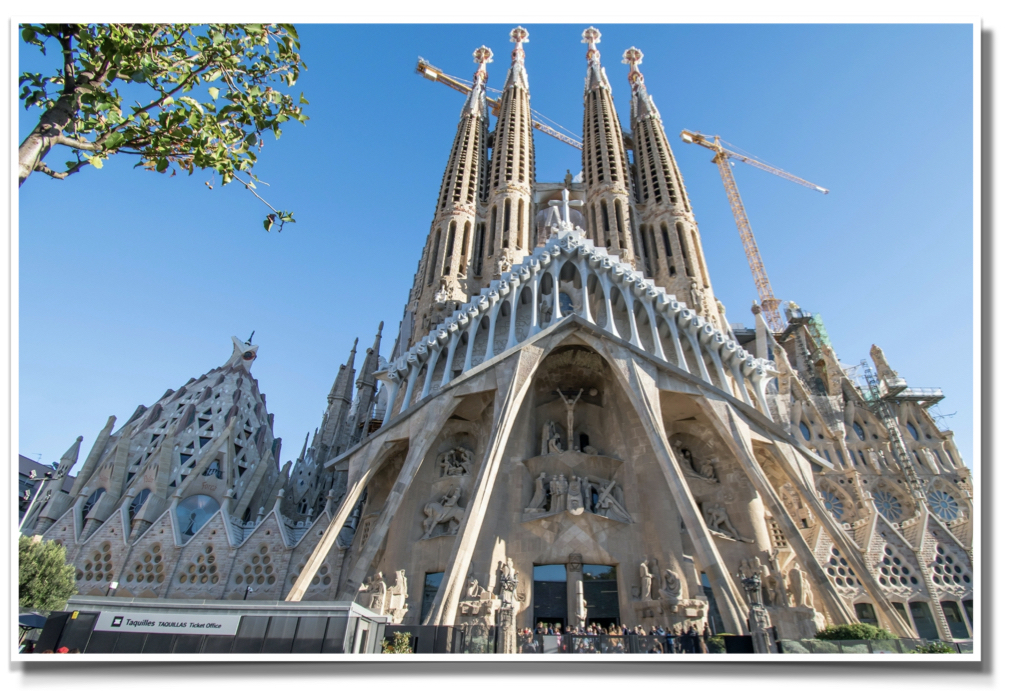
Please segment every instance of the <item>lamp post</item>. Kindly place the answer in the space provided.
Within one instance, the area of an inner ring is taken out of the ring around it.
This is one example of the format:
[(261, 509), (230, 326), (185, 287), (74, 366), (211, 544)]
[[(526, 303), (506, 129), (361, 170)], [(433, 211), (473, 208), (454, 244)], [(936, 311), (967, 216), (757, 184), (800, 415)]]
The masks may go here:
[[(45, 486), (48, 481), (62, 479), (63, 475), (63, 471), (58, 471), (54, 476), (54, 472), (46, 472), (37, 489), (31, 497), (31, 500), (25, 512), (18, 525), (20, 531), (25, 521), (31, 514), (33, 508), (40, 495), (42, 495)], [(29, 474), (29, 480), (35, 480), (37, 477), (36, 471), (32, 470)]]
[(252, 586), (247, 586), (244, 593), (243, 600), (246, 600), (249, 594), (253, 592), (254, 592), (254, 588), (250, 587)]

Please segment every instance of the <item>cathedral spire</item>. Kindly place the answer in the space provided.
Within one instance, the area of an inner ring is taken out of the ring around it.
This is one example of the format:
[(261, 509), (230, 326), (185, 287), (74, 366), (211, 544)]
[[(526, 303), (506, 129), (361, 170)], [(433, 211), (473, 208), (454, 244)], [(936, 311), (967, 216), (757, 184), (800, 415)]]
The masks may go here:
[(371, 418), (371, 412), (374, 404), (377, 385), (376, 372), (379, 368), (379, 353), (381, 341), (381, 336), (384, 323), (380, 322), (373, 346), (366, 350), (365, 358), (356, 384), (357, 396), (355, 405), (354, 422), (351, 431), (352, 439), (351, 444), (367, 437), (368, 432), (367, 427)]
[(462, 110), (454, 142), (444, 174), (429, 235), (413, 284), (405, 317), (410, 325), (410, 343), (404, 344), (404, 349), (429, 332), (432, 324), (437, 323), (469, 298), (468, 274), (471, 261), (472, 230), (486, 180), (488, 125), (487, 102), (485, 93), (487, 76), (486, 65), (492, 61), (492, 50), (482, 45), (472, 53), (478, 66), (473, 79), (473, 85)]
[(528, 41), (528, 31), (521, 26), (511, 30), (510, 39), (516, 46), (512, 53), (512, 61), (499, 104), (498, 119), (495, 128), (489, 176), (490, 190), (486, 206), (485, 219), (478, 227), (477, 245), (487, 256), (487, 263), (482, 259), (474, 263), (474, 276), (481, 276), (478, 285), (486, 286), (506, 267), (519, 261), (530, 252), (532, 240), (530, 232), (532, 183), (535, 175), (531, 109), (527, 75), (524, 63), (525, 53), (521, 45)]
[(702, 251), (699, 233), (687, 197), (682, 178), (663, 126), (660, 114), (646, 88), (644, 77), (639, 68), (644, 56), (641, 50), (631, 46), (623, 55), (623, 63), (629, 65), (628, 79), (631, 86), (631, 121), (634, 146), (636, 200), (641, 217), (637, 230), (633, 229), (635, 243), (641, 250), (638, 266), (646, 275), (684, 300), (697, 312), (713, 319), (718, 318), (718, 312)]
[(623, 140), (623, 134), (614, 104), (611, 88), (601, 61), (597, 45), (601, 40), (601, 33), (594, 27), (589, 27), (582, 33), (583, 41), (589, 45), (586, 57), (588, 63), (584, 94), (583, 175), (587, 188), (587, 210), (590, 234), (596, 245), (606, 247), (608, 252), (619, 255), (622, 260), (635, 265), (640, 254), (631, 232), (632, 220), (629, 204), (629, 168)]

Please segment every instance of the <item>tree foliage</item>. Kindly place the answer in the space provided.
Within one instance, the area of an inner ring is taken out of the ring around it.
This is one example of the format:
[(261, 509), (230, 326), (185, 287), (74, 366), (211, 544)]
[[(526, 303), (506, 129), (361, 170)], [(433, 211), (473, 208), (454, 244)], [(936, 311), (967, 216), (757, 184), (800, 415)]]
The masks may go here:
[(411, 637), (409, 633), (405, 632), (397, 632), (392, 635), (392, 643), (387, 636), (383, 641), (381, 653), (385, 654), (413, 654), (413, 649), (411, 643)]
[(25, 536), (20, 536), (18, 544), (19, 550), (19, 606), (42, 611), (51, 611), (62, 610), (71, 596), (77, 593), (74, 567), (66, 562), (66, 551), (63, 546), (53, 541), (37, 541)]
[(892, 640), (898, 637), (879, 627), (867, 624), (859, 623), (834, 626), (830, 626), (816, 633), (815, 638), (822, 640)]
[[(21, 24), (21, 40), (42, 50), (60, 50), (63, 62), (54, 74), (21, 73), (19, 97), (26, 109), (37, 107), (43, 111), (37, 126), (19, 147), (19, 185), (35, 171), (63, 180), (89, 166), (100, 169), (111, 155), (128, 154), (137, 157), (136, 167), (161, 173), (213, 171), (224, 185), (237, 180), (272, 209), (263, 226), (269, 231), (275, 223), (295, 222), (291, 212), (276, 210), (256, 192), (257, 178), (251, 172), (268, 133), (279, 139), (283, 122), (308, 120), (301, 107), (309, 101), (286, 92), (306, 67), (298, 52), (300, 45), (295, 27), (289, 24), (87, 24)], [(74, 155), (59, 172), (42, 161), (55, 144), (69, 148)]]
[(934, 641), (916, 647), (912, 652), (912, 654), (956, 654), (956, 651), (952, 647), (945, 643), (940, 641)]

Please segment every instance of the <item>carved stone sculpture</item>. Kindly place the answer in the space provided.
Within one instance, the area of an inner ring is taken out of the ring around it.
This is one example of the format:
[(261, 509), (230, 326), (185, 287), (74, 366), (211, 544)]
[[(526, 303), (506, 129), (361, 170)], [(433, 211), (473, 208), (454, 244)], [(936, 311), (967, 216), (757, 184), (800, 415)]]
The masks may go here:
[(805, 575), (798, 565), (794, 565), (789, 574), (789, 598), (791, 607), (803, 606), (813, 609), (813, 594), (808, 581)]
[(663, 578), (663, 586), (660, 590), (661, 599), (668, 601), (672, 604), (676, 604), (681, 600), (682, 594), (682, 583), (675, 571), (671, 569), (667, 569), (664, 573)]
[(517, 586), (517, 577), (512, 558), (507, 558), (505, 562), (500, 564), (499, 571), (500, 595), (503, 605), (511, 606)]
[(569, 480), (566, 505), (567, 511), (574, 515), (579, 515), (583, 513), (584, 509), (582, 487), (582, 480), (573, 474)]
[(556, 390), (565, 405), (567, 413), (567, 446), (568, 450), (574, 450), (575, 446), (574, 441), (574, 408), (583, 393), (583, 389), (580, 389), (577, 395), (571, 400), (567, 399), (560, 389)]
[(547, 503), (548, 495), (546, 472), (541, 472), (538, 478), (535, 480), (534, 495), (529, 506), (523, 511), (526, 513), (542, 513), (546, 510), (545, 505)]
[(583, 628), (585, 625), (588, 612), (587, 602), (584, 597), (584, 585), (582, 580), (576, 582), (576, 611), (575, 616), (578, 628)]
[(714, 533), (723, 535), (729, 537), (734, 540), (753, 543), (753, 541), (742, 537), (730, 522), (728, 514), (723, 506), (717, 505), (712, 505), (705, 509), (707, 527)]
[(457, 486), (452, 492), (443, 496), (440, 501), (428, 503), (423, 509), (425, 517), (423, 521), (424, 534), (422, 540), (431, 537), (435, 528), (442, 523), (449, 523), (447, 535), (456, 535), (464, 514), (464, 508), (457, 506), (461, 491)]
[(649, 570), (648, 557), (646, 556), (640, 564), (639, 567), (639, 572), (641, 592), (641, 600), (646, 601), (651, 599), (651, 588), (653, 576)]
[(490, 626), (494, 624), (495, 615), (499, 608), (501, 603), (492, 592), (482, 587), (475, 577), (470, 577), (467, 583), (465, 593), (460, 597), (459, 605), (460, 623), (466, 625), (481, 624)]
[(542, 431), (541, 444), (541, 455), (554, 454), (559, 454), (563, 452), (561, 445), (561, 438), (556, 425), (553, 421), (549, 421), (544, 424)]
[(387, 592), (386, 597), (387, 602), (385, 608), (385, 612), (391, 619), (391, 623), (396, 624), (401, 622), (407, 611), (408, 586), (406, 576), (406, 571), (402, 569), (396, 572), (394, 584)]
[(359, 586), (359, 592), (365, 593), (362, 604), (367, 608), (380, 615), (385, 615), (386, 611), (386, 597), (387, 589), (383, 579), (383, 575), (381, 571), (375, 574)]
[(470, 475), (473, 458), (473, 452), (463, 447), (455, 447), (445, 452), (438, 457), (438, 464), (441, 470), (441, 477), (454, 477)]
[(719, 482), (714, 465), (710, 460), (697, 458), (680, 440), (674, 440), (675, 453), (679, 458), (683, 469), (687, 475), (695, 477), (704, 480), (710, 484), (714, 484)]

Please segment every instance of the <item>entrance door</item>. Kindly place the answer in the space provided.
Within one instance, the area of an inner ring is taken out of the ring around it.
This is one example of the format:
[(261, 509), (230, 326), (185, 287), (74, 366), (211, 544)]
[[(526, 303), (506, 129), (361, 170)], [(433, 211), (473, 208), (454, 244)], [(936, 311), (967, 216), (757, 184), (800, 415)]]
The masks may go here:
[(552, 626), (560, 625), (563, 631), (568, 622), (567, 583), (566, 565), (562, 564), (552, 565), (535, 565), (533, 569), (533, 591), (534, 627), (541, 623)]
[(584, 597), (587, 603), (587, 624), (597, 624), (603, 626), (620, 625), (619, 604), (616, 569), (614, 566), (596, 565), (583, 565), (583, 581)]

